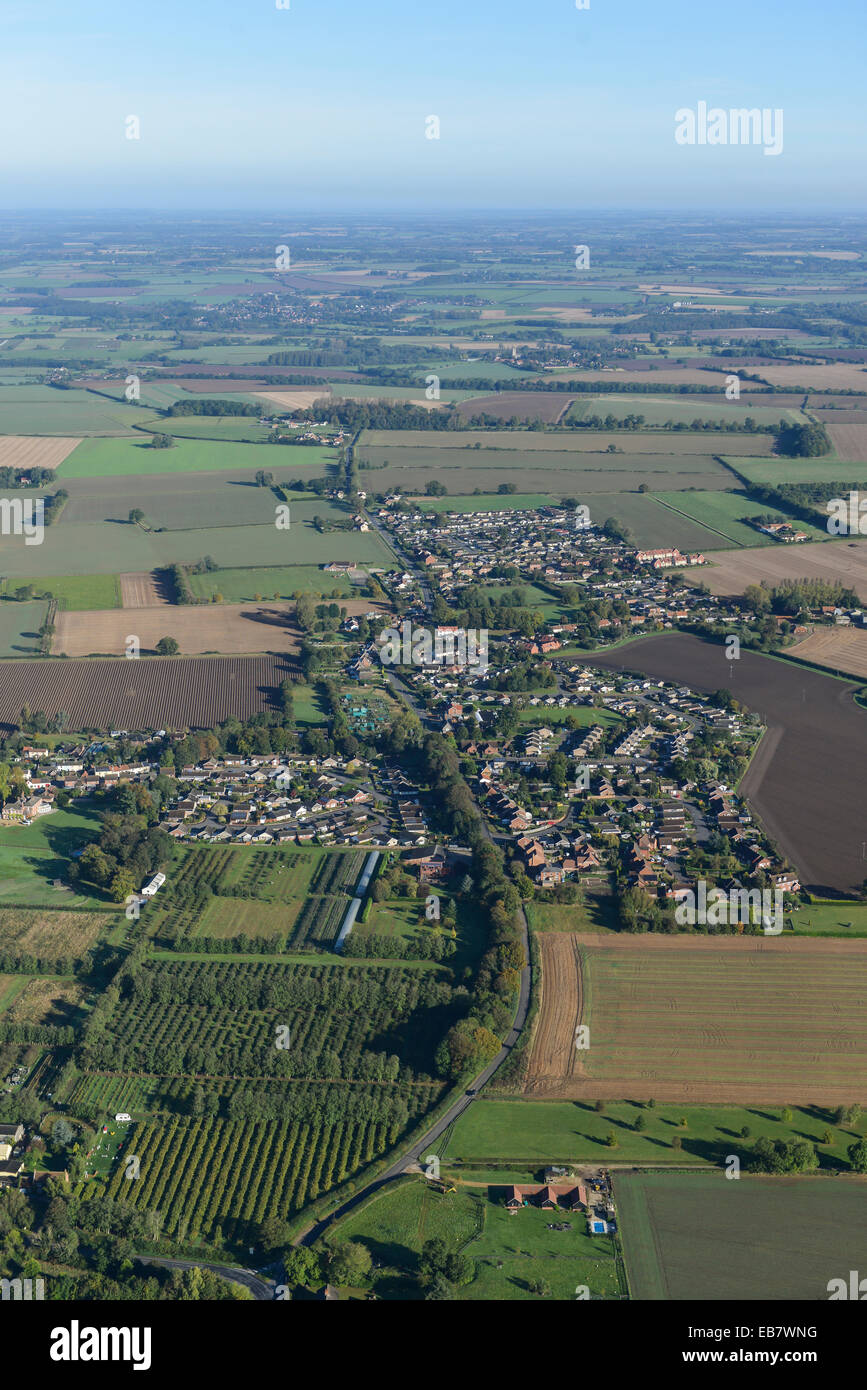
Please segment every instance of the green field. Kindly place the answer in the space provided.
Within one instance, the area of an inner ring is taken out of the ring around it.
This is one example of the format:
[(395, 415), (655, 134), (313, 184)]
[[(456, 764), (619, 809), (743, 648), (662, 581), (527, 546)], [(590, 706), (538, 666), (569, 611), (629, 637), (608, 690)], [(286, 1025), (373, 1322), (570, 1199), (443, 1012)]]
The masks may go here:
[(0, 825), (0, 905), (15, 903), (25, 906), (49, 906), (65, 909), (72, 907), (105, 908), (107, 902), (88, 893), (54, 888), (54, 880), (64, 878), (69, 857), (75, 849), (81, 848), (97, 835), (100, 823), (92, 812), (78, 809), (55, 811), (28, 826), (11, 824)]
[[(522, 1300), (538, 1298), (574, 1299), (578, 1285), (586, 1285), (594, 1299), (625, 1297), (612, 1237), (590, 1237), (584, 1216), (577, 1213), (556, 1214), (528, 1206), (513, 1216), (504, 1208), (504, 1192), (496, 1187), (441, 1194), (422, 1179), (388, 1190), (342, 1221), (329, 1235), (329, 1242), (352, 1240), (366, 1244), (377, 1266), (371, 1284), (378, 1297), (388, 1300), (424, 1297), (415, 1277), (423, 1242), (439, 1237), (473, 1264), (473, 1279), (455, 1290), (460, 1300)], [(547, 1228), (559, 1218), (570, 1224), (569, 1231), (552, 1231)], [(547, 1288), (541, 1296), (531, 1287), (538, 1282)]]
[(597, 725), (606, 728), (613, 727), (621, 723), (621, 717), (612, 710), (590, 706), (571, 706), (563, 708), (545, 705), (544, 701), (536, 706), (527, 706), (517, 711), (520, 725), (535, 726), (568, 724), (576, 728), (587, 728)]
[(189, 576), (190, 588), (195, 596), (210, 599), (214, 593), (221, 593), (226, 603), (253, 602), (256, 593), (269, 596), (279, 594), (281, 598), (290, 598), (304, 593), (319, 597), (350, 597), (358, 593), (345, 574), (329, 574), (317, 566), (291, 565), (274, 567), (231, 568)]
[(773, 485), (780, 482), (795, 484), (805, 482), (851, 480), (853, 484), (863, 484), (867, 479), (867, 463), (844, 462), (835, 457), (824, 456), (804, 459), (735, 457), (729, 459), (732, 468), (751, 482)]
[(818, 1301), (827, 1299), (829, 1280), (844, 1278), (863, 1261), (863, 1182), (841, 1179), (749, 1177), (727, 1181), (724, 1175), (628, 1173), (614, 1175), (614, 1191), (632, 1298), (654, 1300)]
[[(154, 422), (156, 418), (153, 411), (120, 401), (116, 402), (88, 391), (72, 389), (66, 390), (40, 385), (0, 386), (0, 435), (79, 436), (121, 436), (130, 434), (136, 425)], [(65, 462), (65, 466), (71, 465), (71, 456)]]
[[(867, 1121), (864, 1116), (853, 1126), (835, 1124), (833, 1113), (814, 1108), (792, 1107), (793, 1118), (789, 1123), (780, 1118), (781, 1110), (764, 1106), (747, 1107), (658, 1104), (652, 1108), (628, 1101), (608, 1102), (602, 1112), (595, 1110), (595, 1102), (575, 1102), (484, 1099), (470, 1107), (456, 1122), (448, 1138), (435, 1145), (445, 1167), (455, 1162), (480, 1169), (500, 1161), (534, 1171), (540, 1165), (557, 1162), (605, 1162), (702, 1166), (723, 1164), (728, 1154), (740, 1152), (761, 1136), (777, 1139), (806, 1138), (816, 1142), (822, 1167), (847, 1167), (846, 1148), (863, 1135)], [(605, 1141), (611, 1131), (617, 1136), (617, 1147), (610, 1147)], [(674, 1150), (670, 1143), (675, 1134), (681, 1137), (682, 1148)], [(638, 1133), (633, 1126), (640, 1114), (646, 1127)], [(831, 1143), (821, 1142), (826, 1129), (831, 1131)], [(741, 1132), (745, 1126), (752, 1132), (745, 1139)]]
[[(237, 443), (267, 444), (271, 428), (258, 423), (254, 417), (218, 416), (177, 416), (165, 419), (150, 427), (157, 432), (165, 431), (178, 438)], [(250, 398), (233, 393), (232, 399), (247, 402)], [(143, 397), (152, 394), (146, 384), (142, 386)], [(187, 394), (182, 392), (174, 392), (175, 396)], [(162, 391), (167, 388), (155, 388)]]
[[(218, 443), (200, 439), (179, 439), (170, 449), (152, 449), (147, 438), (140, 434), (135, 438), (118, 440), (86, 439), (64, 462), (58, 471), (59, 478), (128, 476), (138, 474), (214, 471), (227, 468), (243, 470), (294, 468), (301, 477), (323, 476), (326, 465), (336, 463), (336, 450), (311, 446), (290, 446), (238, 443)], [(161, 421), (157, 430), (171, 434), (172, 421)], [(74, 434), (74, 429), (54, 432)]]
[(731, 422), (742, 423), (746, 417), (752, 418), (757, 425), (776, 425), (781, 418), (802, 423), (805, 418), (800, 410), (740, 403), (720, 403), (717, 399), (694, 395), (684, 397), (674, 394), (655, 397), (638, 393), (631, 395), (614, 393), (587, 398), (583, 397), (570, 407), (567, 418), (580, 419), (595, 415), (604, 419), (608, 414), (619, 420), (630, 414), (643, 416), (648, 425), (661, 425), (670, 420), (679, 423), (691, 424), (693, 420), (709, 421), (723, 425)]
[[(122, 607), (118, 574), (85, 574), (47, 577), (40, 576), (35, 586), (39, 594), (55, 598), (61, 611), (84, 611)], [(19, 581), (4, 579), (0, 582), (0, 596), (13, 592)]]
[(796, 935), (823, 935), (845, 937), (867, 935), (867, 903), (851, 901), (803, 904), (797, 912), (793, 912), (786, 920), (786, 929), (791, 925)]
[(595, 932), (620, 929), (619, 917), (613, 896), (609, 893), (595, 891), (587, 887), (586, 882), (582, 885), (583, 901), (573, 904), (562, 904), (554, 902), (530, 901), (525, 907), (530, 927), (535, 931)]
[(95, 570), (114, 575), (122, 571), (143, 571), (162, 568), (176, 562), (192, 564), (208, 554), (225, 569), (258, 563), (264, 566), (317, 565), (337, 561), (392, 567), (392, 556), (376, 533), (336, 530), (317, 531), (312, 522), (315, 515), (327, 522), (345, 521), (346, 514), (325, 501), (291, 503), (291, 528), (279, 531), (274, 524), (209, 526), (178, 531), (145, 531), (141, 526), (95, 522), (58, 524), (47, 528), (42, 546), (27, 546), (23, 535), (0, 539), (0, 568), (6, 575), (35, 580), (43, 573), (91, 576)]
[[(661, 492), (654, 495), (654, 500), (694, 519), (735, 544), (750, 547), (765, 544), (780, 544), (753, 526), (743, 523), (740, 518), (772, 514), (775, 509), (767, 504), (754, 501), (737, 492)], [(792, 517), (792, 523), (797, 529), (807, 531), (810, 540), (828, 540), (827, 531)]]
[(47, 607), (46, 602), (23, 602), (13, 601), (0, 603), (0, 656), (7, 657), (32, 655), (40, 651), (40, 640), (38, 630), (45, 618)]

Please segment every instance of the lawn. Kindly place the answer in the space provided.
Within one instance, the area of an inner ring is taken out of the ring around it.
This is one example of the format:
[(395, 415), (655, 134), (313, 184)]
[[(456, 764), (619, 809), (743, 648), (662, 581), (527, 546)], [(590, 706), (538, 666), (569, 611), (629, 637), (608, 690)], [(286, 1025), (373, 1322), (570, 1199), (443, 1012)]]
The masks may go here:
[(830, 936), (849, 937), (867, 935), (867, 902), (841, 901), (802, 904), (799, 910), (786, 918), (786, 929), (792, 927), (796, 936)]
[[(558, 1215), (528, 1207), (513, 1216), (504, 1209), (501, 1189), (482, 1187), (441, 1194), (422, 1179), (391, 1188), (345, 1219), (330, 1234), (330, 1242), (353, 1240), (368, 1246), (376, 1266), (371, 1283), (378, 1296), (384, 1300), (423, 1297), (415, 1279), (423, 1242), (438, 1237), (473, 1263), (474, 1279), (456, 1290), (461, 1300), (515, 1300), (545, 1297), (571, 1301), (580, 1285), (587, 1285), (593, 1297), (620, 1297), (623, 1293), (611, 1237), (590, 1238), (583, 1215)], [(547, 1227), (561, 1218), (572, 1229), (556, 1232)], [(531, 1286), (538, 1281), (546, 1287), (544, 1296), (533, 1292)]]
[[(781, 1107), (657, 1104), (653, 1107), (629, 1101), (606, 1102), (600, 1113), (593, 1102), (482, 1099), (469, 1107), (434, 1148), (441, 1154), (444, 1172), (453, 1164), (481, 1170), (499, 1162), (527, 1173), (529, 1180), (544, 1164), (605, 1162), (662, 1165), (722, 1166), (729, 1154), (745, 1152), (760, 1136), (775, 1139), (806, 1138), (816, 1143), (822, 1167), (847, 1167), (846, 1149), (864, 1134), (867, 1118), (862, 1117), (852, 1125), (835, 1123), (835, 1112), (814, 1107), (792, 1107), (792, 1121), (783, 1120)], [(615, 1147), (605, 1142), (611, 1132), (618, 1139)], [(640, 1115), (646, 1128), (639, 1132), (634, 1127)], [(682, 1141), (679, 1150), (671, 1147), (675, 1135)], [(831, 1132), (831, 1142), (822, 1141), (826, 1130)]]
[(523, 725), (555, 725), (566, 724), (577, 729), (590, 727), (597, 725), (607, 728), (615, 726), (622, 722), (620, 716), (611, 710), (592, 706), (569, 706), (562, 708), (556, 705), (549, 706), (543, 702), (535, 706), (527, 706), (518, 711), (519, 722)]
[(317, 597), (352, 597), (358, 593), (344, 574), (331, 574), (314, 565), (287, 565), (269, 567), (229, 568), (189, 576), (190, 588), (196, 597), (209, 598), (219, 592), (227, 603), (251, 602), (257, 594), (272, 597), (277, 594), (282, 598), (291, 598), (305, 593)]
[(827, 1299), (831, 1279), (847, 1279), (863, 1260), (863, 1209), (865, 1190), (862, 1182), (808, 1178), (743, 1177), (728, 1182), (723, 1175), (632, 1173), (614, 1175), (614, 1192), (619, 1214), (621, 1237), (633, 1299), (657, 1300), (817, 1301)]
[(38, 630), (45, 618), (47, 607), (46, 602), (0, 602), (0, 656), (8, 657), (38, 654), (40, 649), (40, 640)]
[[(231, 442), (219, 443), (203, 439), (178, 439), (171, 449), (152, 449), (148, 439), (140, 436), (130, 439), (85, 439), (58, 470), (61, 480), (79, 477), (109, 477), (123, 475), (209, 471), (224, 469), (280, 469), (291, 467), (302, 477), (324, 476), (327, 465), (337, 462), (336, 450), (310, 446), (288, 446)], [(158, 427), (171, 434), (172, 420), (165, 420)], [(76, 433), (71, 429), (63, 433)]]
[(54, 888), (54, 879), (64, 880), (71, 852), (82, 847), (99, 834), (99, 822), (95, 814), (82, 809), (54, 811), (28, 826), (9, 824), (0, 826), (0, 904), (7, 906), (13, 903), (30, 907), (48, 906), (61, 908), (82, 907), (105, 910), (106, 902), (85, 889), (72, 891), (69, 887)]
[[(56, 598), (60, 611), (86, 611), (110, 609), (121, 607), (119, 576), (115, 574), (86, 574), (46, 577), (40, 576), (35, 586), (38, 594)], [(13, 592), (20, 581), (4, 579), (0, 582), (0, 595)]]

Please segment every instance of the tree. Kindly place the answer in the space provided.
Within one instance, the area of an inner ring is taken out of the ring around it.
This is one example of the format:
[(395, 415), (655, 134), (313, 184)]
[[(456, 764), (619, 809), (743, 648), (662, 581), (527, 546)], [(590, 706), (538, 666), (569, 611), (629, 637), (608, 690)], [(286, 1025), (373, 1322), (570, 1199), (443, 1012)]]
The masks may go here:
[(145, 512), (139, 508), (134, 508), (129, 511), (128, 520), (130, 524), (139, 524), (145, 519)]
[(322, 1270), (320, 1257), (308, 1247), (290, 1247), (283, 1255), (283, 1262), (287, 1283), (311, 1289), (322, 1281)]
[(150, 447), (154, 449), (162, 449), (171, 448), (174, 443), (173, 436), (163, 433), (155, 433), (152, 438)]
[(259, 1240), (264, 1249), (269, 1252), (277, 1250), (289, 1244), (289, 1238), (290, 1234), (288, 1224), (283, 1218), (276, 1215), (272, 1215), (265, 1218), (259, 1226)]
[(862, 1138), (848, 1148), (847, 1154), (850, 1164), (854, 1171), (861, 1173), (867, 1173), (867, 1139)]
[(160, 638), (156, 646), (156, 651), (163, 656), (170, 656), (178, 654), (180, 650), (179, 644), (175, 638), (170, 636), (165, 636)]
[(646, 1122), (642, 1114), (639, 1114), (636, 1118), (634, 1125), (634, 1130), (637, 1132), (642, 1132), (646, 1127)]
[(357, 1286), (368, 1278), (372, 1267), (372, 1258), (368, 1247), (358, 1241), (347, 1241), (334, 1246), (329, 1257), (328, 1270), (330, 1278), (333, 1283), (353, 1286)]

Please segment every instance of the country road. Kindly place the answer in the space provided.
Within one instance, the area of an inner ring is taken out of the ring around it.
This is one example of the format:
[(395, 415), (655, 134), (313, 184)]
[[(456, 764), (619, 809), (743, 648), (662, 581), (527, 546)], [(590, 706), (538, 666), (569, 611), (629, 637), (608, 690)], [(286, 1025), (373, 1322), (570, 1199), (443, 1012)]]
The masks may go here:
[(209, 1270), (229, 1281), (248, 1288), (256, 1301), (274, 1301), (276, 1284), (272, 1281), (263, 1279), (251, 1271), (235, 1267), (197, 1261), (140, 1255), (136, 1255), (134, 1259), (143, 1265), (152, 1264), (174, 1269), (200, 1268)]

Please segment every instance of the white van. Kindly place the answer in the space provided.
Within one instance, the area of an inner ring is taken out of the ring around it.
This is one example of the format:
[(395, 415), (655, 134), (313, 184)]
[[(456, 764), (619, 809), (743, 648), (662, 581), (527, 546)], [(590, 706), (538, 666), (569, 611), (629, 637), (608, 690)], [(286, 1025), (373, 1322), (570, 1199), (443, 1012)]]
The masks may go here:
[(132, 1118), (130, 1114), (123, 1112), (115, 1115), (115, 1121), (119, 1123), (130, 1122)]

